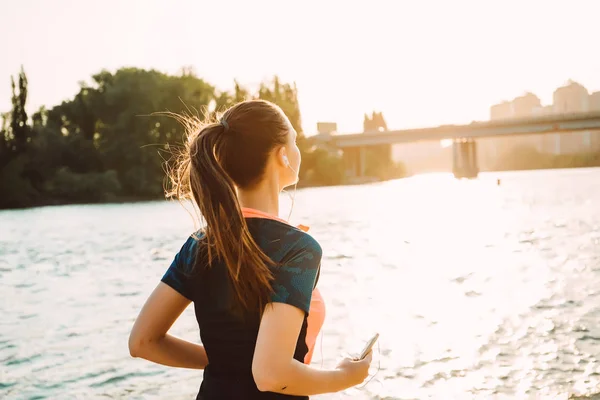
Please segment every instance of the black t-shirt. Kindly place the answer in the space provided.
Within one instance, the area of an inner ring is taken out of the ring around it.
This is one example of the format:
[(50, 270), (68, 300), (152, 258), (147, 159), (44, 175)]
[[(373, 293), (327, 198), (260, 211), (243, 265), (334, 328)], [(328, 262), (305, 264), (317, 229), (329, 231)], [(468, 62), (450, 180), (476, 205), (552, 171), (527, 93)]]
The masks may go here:
[[(198, 240), (203, 234), (199, 232), (189, 237), (162, 278), (162, 281), (193, 302), (200, 331), (201, 340), (206, 350), (209, 362), (204, 371), (204, 376), (197, 399), (209, 400), (218, 399), (307, 399), (307, 396), (292, 396), (268, 392), (259, 392), (252, 376), (251, 367), (260, 321), (259, 315), (250, 315), (240, 319), (230, 313), (231, 285), (225, 264), (217, 260), (213, 261), (213, 265), (207, 266), (207, 252), (203, 241)], [(318, 243), (307, 233), (276, 220), (259, 218), (247, 218), (246, 222), (253, 238), (261, 248), (277, 265), (271, 268), (274, 274), (272, 302), (288, 303), (306, 312), (293, 357), (302, 363), (308, 351), (306, 343), (307, 319), (313, 290), (318, 280), (322, 252)]]

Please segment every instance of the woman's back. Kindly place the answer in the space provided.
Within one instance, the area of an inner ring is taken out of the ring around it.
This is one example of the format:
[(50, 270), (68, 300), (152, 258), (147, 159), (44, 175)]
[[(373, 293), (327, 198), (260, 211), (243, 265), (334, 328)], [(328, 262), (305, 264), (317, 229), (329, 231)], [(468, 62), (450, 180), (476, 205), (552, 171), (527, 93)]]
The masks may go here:
[[(297, 133), (281, 109), (272, 103), (260, 100), (252, 100), (237, 104), (226, 111), (218, 121), (206, 124), (180, 117), (188, 130), (186, 143), (169, 174), (171, 185), (166, 195), (182, 200), (192, 200), (206, 224), (200, 237), (190, 237), (142, 308), (130, 334), (129, 347), (132, 356), (175, 367), (205, 369), (204, 378), (198, 395), (199, 399), (273, 399), (306, 398), (310, 395), (337, 392), (362, 382), (368, 374), (370, 355), (361, 360), (343, 359), (334, 370), (319, 370), (309, 366), (314, 344), (324, 318), (324, 306), (316, 287), (320, 268), (321, 248), (311, 236), (278, 219), (280, 194), (283, 189), (297, 183), (301, 159)], [(203, 344), (189, 342), (168, 334), (170, 328), (193, 300)]]
[[(259, 392), (252, 377), (252, 363), (260, 322), (260, 313), (246, 314), (241, 318), (231, 311), (232, 287), (227, 267), (217, 258), (207, 267), (208, 254), (205, 242), (191, 236), (186, 242), (161, 280), (193, 302), (203, 344), (210, 361), (204, 372), (204, 378), (198, 398), (203, 399), (229, 398), (246, 399), (295, 398), (279, 394)], [(271, 268), (274, 277), (272, 302), (286, 303), (300, 308), (306, 312), (294, 354), (296, 360), (304, 362), (308, 349), (306, 342), (307, 320), (312, 292), (318, 279), (321, 254), (321, 248), (310, 235), (277, 220), (262, 218), (247, 218), (246, 222), (253, 238), (259, 246), (276, 264)]]

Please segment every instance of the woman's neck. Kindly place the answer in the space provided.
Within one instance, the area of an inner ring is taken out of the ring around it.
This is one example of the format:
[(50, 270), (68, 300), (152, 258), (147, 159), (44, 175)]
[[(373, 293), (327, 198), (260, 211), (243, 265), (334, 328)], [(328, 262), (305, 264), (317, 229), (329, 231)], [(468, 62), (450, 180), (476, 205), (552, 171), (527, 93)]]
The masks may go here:
[(279, 215), (279, 197), (278, 184), (275, 182), (270, 183), (265, 181), (255, 188), (251, 190), (238, 190), (238, 197), (242, 207), (255, 209), (263, 212), (277, 216)]

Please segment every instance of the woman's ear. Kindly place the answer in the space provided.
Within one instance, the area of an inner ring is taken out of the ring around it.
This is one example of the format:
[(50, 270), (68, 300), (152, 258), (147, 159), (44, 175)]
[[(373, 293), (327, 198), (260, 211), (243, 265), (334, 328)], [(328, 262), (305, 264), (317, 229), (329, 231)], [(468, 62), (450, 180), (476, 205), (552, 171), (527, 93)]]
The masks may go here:
[(286, 167), (290, 167), (290, 163), (284, 146), (283, 146), (279, 149), (278, 154), (278, 158), (282, 164), (282, 165)]

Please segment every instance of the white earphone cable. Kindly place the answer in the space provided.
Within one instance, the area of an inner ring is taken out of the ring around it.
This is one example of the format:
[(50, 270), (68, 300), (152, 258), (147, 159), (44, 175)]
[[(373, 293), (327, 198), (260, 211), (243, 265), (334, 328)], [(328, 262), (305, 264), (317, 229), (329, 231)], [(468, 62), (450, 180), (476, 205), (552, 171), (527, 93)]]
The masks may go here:
[[(288, 223), (290, 221), (294, 206), (295, 201), (295, 197), (297, 189), (298, 177), (298, 171), (291, 167), (289, 160), (286, 155), (285, 157), (284, 155), (284, 161), (286, 165), (289, 169), (293, 171), (296, 177), (296, 182), (294, 185), (294, 191), (292, 195), (290, 195), (291, 201), (290, 211), (287, 219)], [(289, 195), (287, 191), (285, 192)]]

